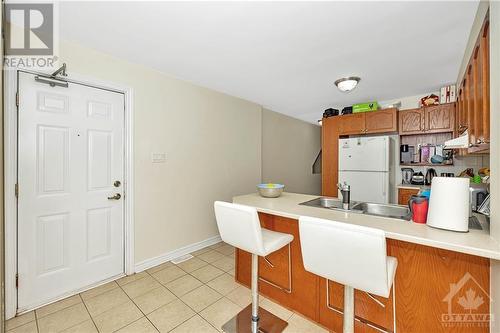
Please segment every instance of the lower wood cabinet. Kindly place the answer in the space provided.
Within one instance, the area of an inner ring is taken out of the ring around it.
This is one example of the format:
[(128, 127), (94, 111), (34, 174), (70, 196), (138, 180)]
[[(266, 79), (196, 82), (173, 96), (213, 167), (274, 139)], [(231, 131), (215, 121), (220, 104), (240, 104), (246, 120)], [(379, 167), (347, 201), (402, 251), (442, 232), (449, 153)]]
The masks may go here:
[[(363, 291), (355, 290), (355, 314), (357, 326), (365, 328), (368, 332), (371, 330), (392, 332), (394, 325), (394, 313), (392, 291), (389, 298), (385, 298), (369, 294)], [(331, 330), (338, 332), (342, 332), (343, 320), (342, 314), (343, 310), (344, 294), (344, 286), (338, 283), (332, 281), (328, 281), (328, 291), (327, 288), (327, 280), (320, 278), (320, 304), (319, 323)]]
[[(260, 292), (287, 308), (292, 309), (317, 322), (318, 312), (318, 277), (311, 273), (305, 271), (302, 258), (297, 220), (266, 214), (259, 214), (261, 225), (270, 230), (291, 234), (294, 236), (294, 240), (290, 243), (290, 266), (287, 257), (288, 247), (283, 248), (268, 256), (268, 260), (272, 262), (274, 268), (269, 265), (263, 258), (259, 258), (259, 288)], [(251, 255), (245, 251), (236, 250), (236, 280), (250, 288), (251, 268)], [(287, 280), (290, 275), (292, 280)]]
[(399, 188), (398, 191), (398, 204), (403, 205), (408, 205), (408, 201), (409, 201), (412, 195), (417, 195), (419, 191), (419, 189)]
[[(355, 333), (368, 333), (393, 332), (395, 323), (397, 332), (404, 333), (440, 332), (473, 333), (489, 333), (489, 319), (480, 325), (476, 323), (453, 322), (450, 318), (471, 313), (489, 314), (489, 260), (485, 258), (389, 239), (387, 245), (388, 255), (396, 257), (398, 261), (395, 281), (390, 298), (381, 298), (355, 289)], [(343, 285), (325, 279), (305, 271), (302, 260), (297, 220), (260, 213), (261, 225), (267, 229), (291, 234), (295, 237), (290, 245), (271, 254), (265, 259), (259, 257), (260, 293), (282, 305), (307, 317), (333, 332), (342, 333)], [(250, 287), (251, 267), (251, 254), (237, 249), (236, 256), (236, 281)], [(331, 260), (331, 265), (336, 264), (332, 254), (325, 253), (324, 260)]]

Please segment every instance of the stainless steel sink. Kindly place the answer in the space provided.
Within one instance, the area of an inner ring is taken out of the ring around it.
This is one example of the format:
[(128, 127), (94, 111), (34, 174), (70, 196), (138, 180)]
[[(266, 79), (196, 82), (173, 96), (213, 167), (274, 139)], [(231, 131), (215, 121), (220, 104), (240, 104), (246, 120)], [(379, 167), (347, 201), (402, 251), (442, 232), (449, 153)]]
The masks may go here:
[[(358, 204), (358, 202), (351, 201), (349, 210), (344, 210), (343, 208), (342, 201), (339, 200), (335, 198), (321, 197), (305, 202), (299, 204), (302, 205), (310, 206), (314, 207), (325, 208), (336, 210), (345, 211), (352, 211), (354, 210), (354, 206)], [(358, 209), (353, 212), (362, 213), (360, 209)]]
[(361, 202), (353, 206), (353, 209), (357, 210), (361, 210), (364, 214), (371, 215), (400, 219), (409, 221), (411, 218), (411, 214), (409, 209), (407, 206), (393, 205)]
[(355, 213), (392, 218), (409, 221), (411, 218), (411, 214), (408, 207), (404, 206), (361, 202), (351, 202), (349, 210), (344, 210), (342, 207), (342, 201), (335, 198), (320, 197), (300, 204), (315, 207), (324, 208)]

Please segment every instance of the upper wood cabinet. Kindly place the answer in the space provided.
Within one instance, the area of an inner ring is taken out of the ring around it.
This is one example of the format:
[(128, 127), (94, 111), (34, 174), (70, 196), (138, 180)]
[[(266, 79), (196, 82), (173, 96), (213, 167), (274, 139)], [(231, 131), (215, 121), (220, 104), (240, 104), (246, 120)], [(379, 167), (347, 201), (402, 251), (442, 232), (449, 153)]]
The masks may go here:
[(402, 135), (416, 134), (420, 134), (424, 131), (425, 127), (425, 113), (424, 109), (411, 109), (405, 110), (400, 111), (399, 118), (399, 133)]
[(397, 108), (388, 109), (340, 116), (338, 118), (340, 135), (351, 135), (368, 134), (397, 132)]
[(448, 103), (445, 104), (415, 109), (404, 110), (400, 111), (399, 120), (399, 135), (425, 134), (451, 132), (455, 132), (455, 103)]
[(425, 107), (425, 132), (428, 133), (455, 132), (455, 103), (450, 103), (436, 106)]
[(369, 112), (365, 113), (365, 133), (374, 133), (397, 132), (397, 109), (392, 108), (390, 109), (382, 110), (374, 112)]
[(462, 155), (471, 152), (489, 151), (490, 135), (490, 95), (489, 40), (489, 15), (487, 15), (475, 45), (464, 76), (458, 87), (457, 100), (457, 108), (458, 112), (456, 124), (457, 126), (457, 131), (456, 135), (460, 135), (466, 130), (468, 130), (469, 136), (469, 149), (460, 150)]
[(338, 195), (337, 185), (338, 181), (338, 140), (341, 135), (356, 135), (397, 132), (397, 121), (399, 112), (394, 108), (383, 110), (361, 113), (324, 118), (322, 121), (322, 195), (326, 196), (337, 197)]
[(345, 135), (364, 134), (365, 132), (365, 115), (366, 114), (362, 113), (355, 114), (339, 116), (338, 120), (339, 122), (339, 130), (341, 135)]

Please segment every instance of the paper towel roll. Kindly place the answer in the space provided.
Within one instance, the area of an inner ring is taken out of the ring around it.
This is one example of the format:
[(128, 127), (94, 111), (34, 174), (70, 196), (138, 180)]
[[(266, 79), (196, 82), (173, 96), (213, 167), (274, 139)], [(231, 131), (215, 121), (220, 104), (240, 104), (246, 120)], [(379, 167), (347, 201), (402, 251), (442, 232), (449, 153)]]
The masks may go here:
[(469, 210), (469, 185), (470, 181), (468, 178), (434, 177), (432, 181), (427, 224), (432, 227), (449, 230), (464, 232), (468, 232)]

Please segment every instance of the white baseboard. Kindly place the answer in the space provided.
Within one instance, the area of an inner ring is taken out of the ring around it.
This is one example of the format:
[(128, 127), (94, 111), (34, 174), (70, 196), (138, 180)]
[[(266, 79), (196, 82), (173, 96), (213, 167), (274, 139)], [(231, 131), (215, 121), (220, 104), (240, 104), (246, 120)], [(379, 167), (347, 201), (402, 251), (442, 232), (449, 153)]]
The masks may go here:
[(212, 245), (217, 243), (221, 241), (221, 236), (215, 236), (208, 239), (192, 244), (183, 247), (161, 255), (153, 258), (147, 259), (135, 264), (135, 272), (138, 273), (153, 267), (164, 263), (176, 258), (193, 252)]

